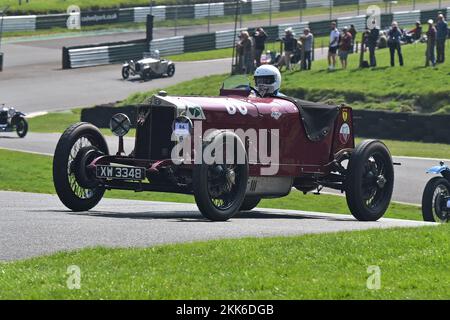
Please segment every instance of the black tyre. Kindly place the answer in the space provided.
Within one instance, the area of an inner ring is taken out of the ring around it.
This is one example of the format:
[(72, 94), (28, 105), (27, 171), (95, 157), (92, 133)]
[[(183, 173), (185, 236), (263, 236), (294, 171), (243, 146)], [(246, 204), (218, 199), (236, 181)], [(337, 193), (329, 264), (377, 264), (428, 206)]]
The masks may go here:
[(22, 118), (19, 118), (16, 124), (16, 131), (17, 135), (21, 138), (24, 138), (26, 135), (28, 131), (28, 123), (25, 118), (21, 117)]
[(53, 179), (56, 192), (59, 198), (66, 207), (74, 211), (86, 211), (92, 209), (103, 197), (105, 189), (99, 185), (93, 174), (85, 167), (98, 156), (108, 154), (108, 146), (103, 136), (97, 127), (88, 123), (77, 123), (68, 128), (60, 138), (55, 151), (53, 162)]
[[(236, 158), (229, 164), (223, 161), (216, 161), (211, 164), (204, 163), (195, 166), (193, 172), (193, 189), (196, 203), (200, 211), (204, 217), (213, 221), (226, 221), (236, 214), (239, 210), (243, 202), (246, 190), (248, 177), (248, 165), (246, 155), (243, 163), (239, 163)], [(238, 155), (236, 148), (245, 153), (245, 149), (237, 136), (228, 132), (222, 132), (216, 136), (210, 143), (225, 146), (227, 143), (222, 143), (227, 135), (232, 135), (235, 143), (235, 155)]]
[(253, 209), (258, 205), (261, 200), (261, 198), (257, 197), (245, 197), (243, 202), (240, 208), (240, 211), (249, 211)]
[(128, 79), (130, 75), (130, 71), (129, 67), (123, 67), (122, 70), (122, 77), (125, 81), (126, 80)]
[(392, 159), (389, 151), (385, 145), (381, 142), (376, 140), (365, 140), (353, 151), (348, 164), (346, 181), (345, 182), (347, 204), (353, 216), (360, 221), (375, 221), (381, 218), (384, 214), (389, 206), (392, 195), (394, 183), (394, 171)]
[(445, 223), (449, 222), (450, 216), (450, 210), (447, 210), (447, 203), (450, 199), (450, 184), (445, 178), (441, 177), (433, 177), (426, 185), (423, 193), (422, 202), (422, 208), (423, 220), (433, 222)]
[(170, 64), (168, 67), (167, 71), (167, 75), (168, 77), (172, 77), (175, 73), (175, 66), (174, 64)]

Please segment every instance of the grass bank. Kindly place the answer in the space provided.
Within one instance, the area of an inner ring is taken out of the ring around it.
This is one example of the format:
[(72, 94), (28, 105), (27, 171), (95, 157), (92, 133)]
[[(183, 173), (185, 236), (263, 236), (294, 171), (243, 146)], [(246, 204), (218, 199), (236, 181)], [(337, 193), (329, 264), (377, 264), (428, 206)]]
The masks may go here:
[[(450, 244), (448, 240), (450, 225), (434, 227), (364, 231), (277, 238), (254, 238), (159, 246), (145, 249), (117, 249), (95, 248), (71, 252), (64, 252), (44, 257), (9, 263), (0, 263), (0, 299), (7, 299), (450, 299), (450, 269), (443, 267), (450, 264)], [(73, 265), (79, 266), (81, 272), (80, 289), (71, 291), (67, 286), (67, 268)], [(380, 286), (377, 290), (369, 289), (371, 270), (374, 266), (380, 271)]]

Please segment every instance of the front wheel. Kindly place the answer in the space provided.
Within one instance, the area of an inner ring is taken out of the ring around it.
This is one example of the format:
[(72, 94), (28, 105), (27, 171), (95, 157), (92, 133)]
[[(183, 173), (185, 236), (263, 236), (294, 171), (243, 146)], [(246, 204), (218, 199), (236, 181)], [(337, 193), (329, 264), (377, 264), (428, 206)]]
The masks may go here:
[[(203, 163), (195, 166), (193, 172), (193, 189), (196, 203), (200, 211), (205, 218), (214, 221), (226, 221), (236, 214), (239, 210), (243, 202), (246, 190), (248, 177), (248, 165), (244, 147), (238, 137), (231, 133), (227, 132), (222, 132), (215, 136), (214, 140), (209, 145), (215, 148), (209, 148), (212, 152), (213, 157), (211, 163)], [(233, 161), (225, 161), (217, 158), (219, 148), (224, 148), (221, 150), (230, 150), (226, 145), (234, 140), (234, 147), (241, 151), (234, 152), (234, 156), (244, 153), (244, 157), (235, 157)], [(231, 139), (227, 138), (231, 134)], [(242, 162), (237, 159), (242, 158)]]
[(24, 138), (26, 135), (28, 131), (28, 123), (25, 118), (22, 117), (17, 121), (16, 126), (16, 131), (17, 135), (21, 138)]
[(394, 183), (394, 171), (392, 159), (389, 151), (385, 145), (381, 142), (376, 140), (365, 140), (354, 150), (350, 158), (347, 170), (347, 175), (345, 183), (346, 198), (348, 206), (353, 216), (360, 221), (376, 221), (382, 217), (389, 206), (392, 195)]
[(94, 159), (102, 155), (108, 155), (108, 146), (103, 136), (97, 127), (88, 123), (77, 123), (68, 128), (60, 138), (55, 151), (53, 162), (53, 179), (56, 192), (59, 198), (66, 207), (74, 211), (86, 211), (92, 209), (103, 197), (105, 190), (102, 186), (100, 186), (94, 175), (87, 167)]
[(174, 64), (170, 64), (168, 67), (167, 71), (167, 75), (168, 77), (172, 77), (175, 73), (175, 66)]
[(122, 77), (125, 81), (126, 80), (128, 79), (130, 75), (130, 71), (129, 67), (123, 67), (122, 70)]
[(450, 197), (450, 184), (445, 178), (441, 177), (434, 177), (429, 181), (425, 187), (423, 194), (422, 201), (422, 212), (424, 221), (434, 222), (445, 223), (449, 222), (450, 216), (450, 209), (449, 205)]

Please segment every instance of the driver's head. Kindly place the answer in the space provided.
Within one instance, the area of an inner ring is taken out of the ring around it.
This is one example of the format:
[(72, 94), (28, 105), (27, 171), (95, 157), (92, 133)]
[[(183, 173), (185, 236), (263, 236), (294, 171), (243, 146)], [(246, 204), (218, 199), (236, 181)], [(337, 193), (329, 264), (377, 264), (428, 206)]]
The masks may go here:
[(262, 65), (256, 69), (254, 75), (255, 85), (259, 92), (262, 97), (271, 96), (277, 94), (281, 86), (281, 75), (279, 70), (275, 66), (271, 65)]

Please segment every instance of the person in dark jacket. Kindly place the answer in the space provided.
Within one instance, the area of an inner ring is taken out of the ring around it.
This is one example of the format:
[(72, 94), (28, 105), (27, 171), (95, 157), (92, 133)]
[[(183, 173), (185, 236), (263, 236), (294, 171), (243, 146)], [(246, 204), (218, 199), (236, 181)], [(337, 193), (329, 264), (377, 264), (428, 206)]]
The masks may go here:
[(375, 25), (373, 28), (368, 31), (367, 40), (367, 45), (369, 50), (370, 64), (371, 67), (376, 67), (377, 63), (376, 62), (376, 54), (375, 52), (380, 35), (380, 29)]
[(435, 26), (434, 28), (434, 23), (432, 19), (431, 18), (428, 22), (427, 40), (426, 57), (426, 61), (425, 66), (428, 67), (431, 60), (433, 67), (436, 65), (435, 55), (436, 35), (437, 33)]
[(354, 53), (355, 41), (357, 33), (357, 31), (354, 25), (352, 23), (348, 31), (352, 36), (352, 40), (351, 47), (349, 53)]
[(265, 43), (267, 39), (267, 35), (265, 31), (264, 31), (262, 27), (258, 27), (255, 32), (254, 37), (253, 35), (254, 40), (254, 44), (255, 48), (254, 49), (255, 55), (256, 67), (259, 67), (261, 64), (261, 56), (265, 49)]
[(445, 43), (448, 36), (448, 26), (442, 14), (439, 14), (436, 25), (437, 32), (436, 37), (437, 62), (438, 63), (443, 63), (445, 60)]
[(400, 67), (404, 65), (403, 57), (401, 49), (401, 41), (402, 33), (399, 28), (397, 22), (393, 21), (391, 28), (388, 33), (388, 46), (390, 50), (390, 55), (391, 67), (395, 66), (395, 51), (397, 51), (399, 60)]

